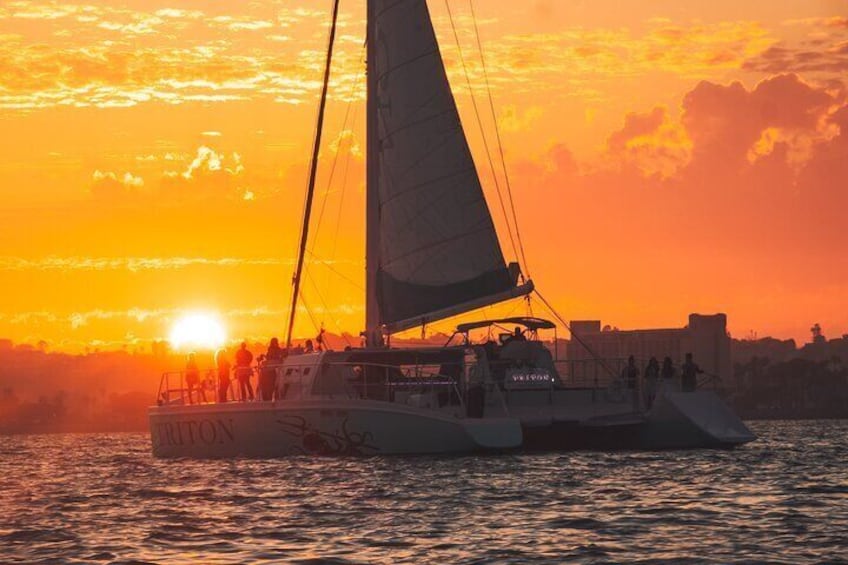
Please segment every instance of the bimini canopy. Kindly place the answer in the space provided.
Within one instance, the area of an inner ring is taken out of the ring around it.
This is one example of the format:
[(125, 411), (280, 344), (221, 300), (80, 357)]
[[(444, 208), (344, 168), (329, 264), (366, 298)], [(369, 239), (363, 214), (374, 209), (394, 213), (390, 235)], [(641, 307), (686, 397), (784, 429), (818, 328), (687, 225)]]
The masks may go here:
[(514, 317), (502, 319), (487, 320), (461, 324), (457, 327), (457, 333), (466, 333), (476, 329), (488, 327), (495, 325), (521, 325), (532, 331), (536, 331), (540, 329), (553, 329), (557, 326), (552, 322), (544, 319), (531, 317)]

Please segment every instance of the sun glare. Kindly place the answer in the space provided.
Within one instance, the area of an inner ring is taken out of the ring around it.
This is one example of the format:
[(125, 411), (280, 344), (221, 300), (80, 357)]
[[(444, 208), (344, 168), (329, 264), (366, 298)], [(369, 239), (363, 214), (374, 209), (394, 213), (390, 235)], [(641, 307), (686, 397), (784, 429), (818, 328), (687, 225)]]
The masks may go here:
[(179, 318), (173, 325), (170, 332), (169, 341), (174, 349), (215, 349), (222, 346), (226, 340), (226, 333), (222, 324), (215, 315), (203, 313), (192, 313)]

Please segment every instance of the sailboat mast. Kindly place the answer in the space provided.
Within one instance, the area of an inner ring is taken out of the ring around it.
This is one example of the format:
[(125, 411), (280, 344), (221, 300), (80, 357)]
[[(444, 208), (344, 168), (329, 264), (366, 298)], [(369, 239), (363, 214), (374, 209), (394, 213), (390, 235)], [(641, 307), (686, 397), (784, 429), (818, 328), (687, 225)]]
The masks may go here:
[(306, 198), (297, 264), (293, 280), (293, 288), (292, 301), (286, 343), (287, 347), (292, 347), (292, 336), (296, 313), (297, 304), (308, 236), (317, 172), (318, 157), (322, 135), (325, 110), (336, 30), (339, 5), (339, 0), (335, 0), (324, 76), (322, 92), (317, 121), (317, 126), (311, 163), (309, 182)]
[(377, 285), (380, 255), (379, 162), (380, 151), (378, 129), (378, 117), (379, 101), (377, 95), (379, 77), (377, 70), (376, 52), (377, 34), (377, 0), (367, 0), (367, 30), (366, 34), (367, 82), (367, 133), (366, 166), (367, 170), (366, 193), (366, 342), (369, 347), (382, 346), (381, 318), (377, 297)]

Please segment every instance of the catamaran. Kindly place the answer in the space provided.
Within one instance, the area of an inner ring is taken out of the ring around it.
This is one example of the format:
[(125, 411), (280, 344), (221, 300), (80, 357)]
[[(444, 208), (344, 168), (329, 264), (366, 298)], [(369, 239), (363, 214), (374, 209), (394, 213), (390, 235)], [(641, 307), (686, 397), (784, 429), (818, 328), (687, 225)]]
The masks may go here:
[[(537, 333), (555, 325), (534, 317), (468, 323), (457, 328), (460, 343), (430, 348), (391, 348), (391, 335), (534, 293), (534, 282), (524, 278), (517, 263), (506, 263), (456, 106), (425, 0), (367, 0), (367, 138), (365, 347), (338, 352), (328, 351), (289, 355), (276, 370), (275, 399), (255, 402), (188, 404), (182, 374), (163, 375), (157, 404), (148, 410), (154, 455), (162, 457), (271, 457), (305, 453), (357, 455), (448, 453), (526, 448), (563, 449), (578, 447), (663, 447), (734, 446), (755, 437), (712, 391), (679, 392), (666, 382), (649, 411), (605, 387), (573, 387)], [(336, 0), (297, 265), (287, 340), (289, 347), (299, 293), (339, 4)], [(475, 345), (471, 332), (507, 324), (524, 327), (520, 340), (507, 335)]]

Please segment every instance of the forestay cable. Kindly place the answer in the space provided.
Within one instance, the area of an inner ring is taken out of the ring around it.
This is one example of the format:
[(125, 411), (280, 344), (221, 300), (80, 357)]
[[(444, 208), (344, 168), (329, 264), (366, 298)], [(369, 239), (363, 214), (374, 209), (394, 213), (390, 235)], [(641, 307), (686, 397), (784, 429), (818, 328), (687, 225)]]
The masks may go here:
[(498, 124), (496, 112), (494, 105), (488, 74), (473, 3), (473, 0), (469, 0), (472, 20), (474, 26), (477, 43), (481, 59), (483, 73), (488, 95), (489, 103), (494, 124), (499, 152), (508, 196), (517, 238), (521, 255), (521, 261), (523, 264), (523, 270), (528, 278), (530, 278), (530, 273), (521, 236), (508, 173), (505, 161), (503, 146)]
[(472, 104), (477, 121), (487, 157), (496, 191), (503, 215), (514, 255), (519, 258), (518, 252), (512, 232), (512, 228), (503, 198), (491, 153), (472, 86), (470, 78), (463, 54), (458, 34), (449, 4), (449, 0), (445, 0), (445, 3), (449, 17), (456, 43), (459, 57), (465, 76)]

